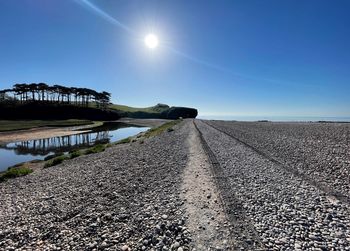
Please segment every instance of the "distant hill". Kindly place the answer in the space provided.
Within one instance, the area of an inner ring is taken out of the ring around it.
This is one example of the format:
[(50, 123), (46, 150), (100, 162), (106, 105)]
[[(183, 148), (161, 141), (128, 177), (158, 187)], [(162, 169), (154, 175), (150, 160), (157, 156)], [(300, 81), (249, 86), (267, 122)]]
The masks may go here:
[(111, 104), (108, 108), (124, 112), (130, 112), (130, 113), (134, 112), (138, 112), (155, 113), (160, 113), (170, 108), (168, 105), (164, 104), (158, 104), (154, 106), (150, 107), (143, 108), (139, 108), (127, 106), (126, 105)]
[(62, 104), (45, 103), (32, 102), (34, 103), (16, 104), (0, 104), (0, 120), (56, 120), (77, 119), (102, 121), (105, 120), (116, 120), (122, 117), (119, 113), (115, 110), (97, 108), (94, 106), (90, 106), (88, 107), (84, 106), (80, 106), (69, 104), (62, 105)]
[(158, 104), (152, 107), (138, 108), (121, 105), (111, 104), (106, 109), (97, 108), (95, 104), (92, 103), (87, 106), (81, 106), (70, 104), (43, 103), (35, 102), (21, 104), (17, 102), (18, 103), (0, 103), (0, 119), (15, 120), (21, 120), (25, 119), (30, 120), (34, 119), (45, 120), (83, 119), (88, 120), (116, 120), (123, 117), (140, 118), (151, 118), (172, 119), (176, 119), (180, 117), (185, 118), (195, 118), (198, 113), (196, 109), (183, 107), (170, 107), (165, 104)]
[(172, 119), (176, 119), (180, 117), (185, 118), (194, 118), (198, 115), (198, 111), (194, 108), (180, 107), (171, 107), (165, 104), (158, 104), (154, 106), (150, 107), (142, 108), (137, 108), (128, 106), (112, 104), (107, 108), (117, 111), (122, 117), (141, 118), (153, 118)]

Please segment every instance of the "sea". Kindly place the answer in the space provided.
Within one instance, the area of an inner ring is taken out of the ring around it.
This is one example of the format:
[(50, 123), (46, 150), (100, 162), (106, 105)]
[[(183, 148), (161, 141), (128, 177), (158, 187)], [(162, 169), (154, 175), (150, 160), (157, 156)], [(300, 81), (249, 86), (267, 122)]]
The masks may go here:
[(203, 116), (199, 115), (197, 118), (199, 119), (214, 120), (238, 121), (262, 121), (283, 122), (320, 122), (318, 121), (327, 122), (350, 122), (350, 117), (339, 117), (333, 116), (335, 117), (328, 116), (330, 117), (314, 116), (214, 116), (216, 115), (210, 116)]

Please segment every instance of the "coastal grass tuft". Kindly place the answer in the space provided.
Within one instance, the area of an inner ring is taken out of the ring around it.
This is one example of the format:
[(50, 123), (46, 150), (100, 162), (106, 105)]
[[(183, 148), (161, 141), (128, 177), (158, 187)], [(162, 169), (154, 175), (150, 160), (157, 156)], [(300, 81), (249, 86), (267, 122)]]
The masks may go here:
[(69, 156), (65, 155), (61, 155), (63, 156), (59, 156), (50, 160), (45, 163), (44, 168), (52, 167), (53, 166), (57, 165), (63, 162), (64, 160), (69, 159)]
[(117, 144), (115, 145), (122, 144), (130, 143), (132, 139), (132, 137), (129, 137), (122, 139), (118, 141), (114, 144)]
[(85, 154), (92, 154), (101, 152), (105, 151), (105, 150), (107, 146), (106, 144), (99, 144), (94, 146), (90, 148), (88, 148), (85, 152)]
[(114, 143), (114, 145), (130, 143), (135, 142), (140, 138), (141, 139), (139, 143), (142, 144), (144, 143), (144, 138), (148, 138), (156, 136), (166, 131), (169, 132), (170, 132), (174, 131), (173, 127), (177, 124), (183, 120), (181, 119), (177, 119), (179, 120), (175, 120), (165, 123), (162, 125), (158, 127), (152, 128), (147, 131), (144, 133), (137, 135), (135, 139), (135, 137), (128, 137), (120, 140)]
[(55, 166), (62, 163), (64, 161), (69, 159), (73, 159), (83, 155), (85, 155), (97, 153), (104, 151), (107, 147), (107, 144), (99, 144), (92, 147), (85, 150), (86, 151), (80, 150), (76, 150), (72, 151), (67, 154), (63, 154), (59, 156), (53, 157), (47, 160), (47, 161), (44, 166), (44, 168)]
[(76, 158), (82, 155), (83, 153), (81, 151), (77, 150), (70, 152), (69, 158), (72, 159)]
[(170, 132), (175, 130), (172, 128), (177, 124), (183, 120), (179, 119), (178, 120), (174, 120), (166, 123), (158, 127), (149, 129), (144, 135), (145, 138), (153, 137), (158, 135), (166, 131)]
[(12, 167), (10, 168), (2, 174), (0, 174), (0, 182), (5, 180), (8, 179), (14, 178), (27, 175), (33, 172), (33, 170), (29, 168), (25, 167)]

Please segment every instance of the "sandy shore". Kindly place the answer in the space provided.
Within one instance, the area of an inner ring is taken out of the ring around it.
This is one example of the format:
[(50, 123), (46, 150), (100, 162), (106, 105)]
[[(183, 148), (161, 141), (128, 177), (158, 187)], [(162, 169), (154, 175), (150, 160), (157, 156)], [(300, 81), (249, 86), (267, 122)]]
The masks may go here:
[[(37, 139), (42, 139), (54, 137), (66, 136), (88, 132), (92, 128), (97, 126), (101, 124), (93, 124), (91, 125), (76, 126), (64, 127), (44, 127), (36, 128), (25, 130), (21, 130), (6, 132), (0, 132), (0, 144), (4, 144), (12, 142), (27, 141)], [(159, 126), (164, 123), (168, 122), (168, 120), (158, 119), (142, 119), (124, 118), (114, 122), (126, 123), (133, 125), (141, 126), (154, 127)]]
[(55, 128), (49, 128), (45, 127), (43, 128), (35, 128), (27, 130), (23, 130), (7, 132), (0, 132), (0, 144), (3, 144), (12, 142), (25, 141), (37, 139), (41, 139), (55, 137), (72, 135), (74, 134), (87, 132), (90, 131), (86, 129), (84, 130), (76, 130), (77, 127)]

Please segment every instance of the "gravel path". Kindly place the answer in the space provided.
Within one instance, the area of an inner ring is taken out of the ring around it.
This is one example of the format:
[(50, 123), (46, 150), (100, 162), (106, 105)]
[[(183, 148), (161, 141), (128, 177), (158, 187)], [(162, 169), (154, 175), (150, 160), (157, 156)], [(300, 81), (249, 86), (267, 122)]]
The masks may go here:
[(142, 144), (137, 142), (108, 148), (105, 152), (81, 157), (73, 160), (67, 161), (60, 165), (39, 171), (27, 176), (0, 183), (0, 250), (140, 250), (168, 250), (172, 248), (179, 251), (189, 249), (191, 239), (189, 231), (185, 227), (186, 220), (183, 206), (183, 202), (180, 198), (181, 175), (187, 164), (188, 156), (187, 136), (189, 132), (187, 125), (192, 121), (187, 121), (175, 127), (175, 130), (147, 140)]
[[(217, 161), (220, 175), (216, 178), (222, 179), (224, 199), (232, 210), (229, 216), (233, 222), (235, 237), (238, 249), (255, 250), (259, 249), (268, 250), (350, 250), (350, 212), (348, 203), (343, 203), (302, 177), (294, 174), (286, 169), (277, 162), (273, 161), (262, 153), (273, 147), (268, 148), (263, 146), (275, 144), (270, 140), (257, 151), (245, 144), (245, 140), (252, 142), (256, 138), (249, 139), (250, 131), (249, 124), (240, 124), (240, 131), (236, 132), (233, 122), (210, 122), (210, 124), (220, 128), (221, 132), (202, 121), (196, 121), (197, 125), (202, 134), (204, 139), (214, 154)], [(276, 145), (277, 151), (283, 152), (279, 155), (282, 159), (282, 154), (293, 150), (295, 146), (299, 147), (299, 143), (297, 139), (288, 142), (288, 146)], [(227, 135), (233, 132), (246, 137), (239, 138), (243, 143)], [(284, 129), (277, 130), (271, 135), (278, 138), (278, 132), (283, 139)], [(343, 134), (342, 127), (337, 133), (338, 127), (334, 125), (332, 135)], [(299, 135), (297, 124), (293, 130), (295, 135)], [(259, 133), (257, 128), (254, 136), (258, 137)], [(306, 134), (314, 129), (308, 127)], [(299, 149), (303, 151), (312, 151), (309, 149)], [(237, 223), (244, 222), (244, 224), (234, 224), (235, 219)], [(348, 185), (343, 179), (341, 184)], [(262, 135), (269, 134), (261, 130)], [(327, 169), (324, 165), (320, 171)], [(286, 160), (291, 156), (285, 155)], [(234, 215), (239, 211), (240, 215)], [(249, 234), (241, 234), (245, 232)]]

